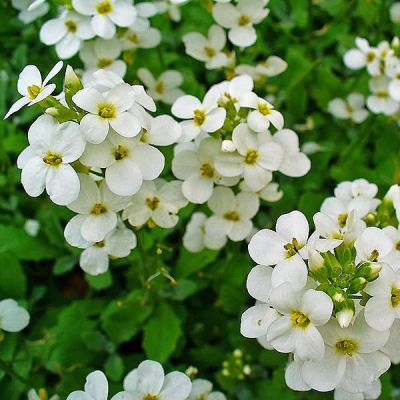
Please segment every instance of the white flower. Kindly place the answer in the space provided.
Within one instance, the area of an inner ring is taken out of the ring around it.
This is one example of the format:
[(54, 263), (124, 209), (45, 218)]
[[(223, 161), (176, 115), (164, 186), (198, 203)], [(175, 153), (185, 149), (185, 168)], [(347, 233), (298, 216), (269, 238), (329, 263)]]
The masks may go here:
[(144, 131), (140, 138), (141, 142), (158, 146), (167, 146), (178, 142), (182, 134), (182, 129), (179, 123), (177, 122), (171, 117), (167, 115), (160, 115), (154, 118), (146, 118), (146, 121), (143, 121), (144, 128), (143, 131)]
[(328, 111), (337, 118), (346, 120), (350, 119), (356, 123), (362, 123), (369, 115), (368, 111), (364, 108), (365, 102), (364, 96), (358, 93), (351, 93), (345, 101), (339, 98), (336, 98), (330, 101), (328, 105)]
[(264, 7), (268, 2), (268, 0), (239, 0), (237, 4), (223, 3), (216, 4), (213, 9), (213, 16), (217, 23), (225, 28), (229, 29), (228, 36), (229, 40), (234, 44), (240, 47), (248, 47), (255, 43), (257, 35), (253, 25), (260, 23), (268, 14), (270, 10)]
[(214, 188), (214, 184), (223, 184), (231, 186), (237, 183), (239, 179), (238, 177), (229, 178), (225, 178), (215, 170), (215, 159), (220, 154), (221, 142), (217, 139), (208, 137), (201, 141), (197, 149), (193, 150), (184, 150), (176, 154), (172, 162), (172, 170), (175, 176), (179, 179), (184, 180), (182, 190), (185, 197), (192, 203), (201, 204), (206, 202), (212, 195)]
[(186, 120), (181, 123), (183, 131), (183, 141), (189, 141), (198, 136), (201, 130), (207, 132), (215, 132), (223, 126), (226, 115), (226, 111), (224, 108), (218, 107), (215, 96), (210, 95), (206, 95), (203, 102), (191, 95), (186, 95), (178, 98), (174, 103), (171, 110), (175, 116)]
[(88, 144), (84, 153), (81, 158), (82, 164), (106, 169), (105, 174), (105, 180), (109, 188), (115, 193), (121, 196), (129, 196), (138, 192), (144, 180), (153, 180), (160, 175), (164, 167), (165, 160), (163, 154), (156, 148), (150, 145), (141, 142), (139, 138), (125, 138), (117, 134), (111, 130), (106, 140), (98, 145)]
[(29, 313), (14, 300), (12, 299), (5, 299), (0, 301), (0, 333), (1, 330), (9, 332), (18, 332), (24, 329), (29, 323), (30, 318)]
[(367, 105), (370, 110), (375, 113), (382, 113), (386, 115), (392, 115), (396, 113), (399, 109), (399, 103), (390, 97), (389, 92), (389, 86), (390, 80), (385, 76), (378, 76), (372, 78), (369, 83), (369, 86), (372, 93), (367, 99)]
[(214, 231), (208, 232), (206, 226), (207, 216), (200, 212), (193, 213), (189, 222), (186, 227), (185, 233), (183, 237), (183, 244), (185, 248), (191, 252), (199, 252), (206, 248), (216, 250), (220, 249), (226, 244), (227, 240), (226, 235), (217, 236)]
[(342, 219), (340, 218), (335, 219), (321, 212), (316, 213), (313, 218), (316, 231), (322, 238), (317, 240), (315, 244), (317, 250), (325, 252), (339, 246), (343, 241), (347, 243), (353, 243), (356, 239), (366, 227), (365, 222), (359, 219), (355, 210), (352, 210), (349, 215)]
[(279, 167), (279, 171), (285, 175), (292, 177), (300, 177), (306, 175), (309, 171), (311, 167), (311, 163), (309, 158), (305, 154), (300, 151), (298, 135), (295, 132), (289, 129), (283, 129), (276, 132), (271, 138), (276, 143), (280, 145), (284, 150), (284, 154), (283, 159)]
[(268, 229), (263, 229), (254, 235), (249, 244), (249, 253), (252, 259), (257, 263), (263, 265), (276, 265), (272, 274), (272, 283), (274, 287), (278, 286), (285, 282), (291, 283), (295, 289), (302, 289), (306, 284), (308, 271), (304, 260), (308, 255), (307, 253), (308, 249), (307, 245), (309, 230), (309, 226), (306, 218), (301, 212), (296, 211), (278, 217), (276, 225), (276, 231)]
[(388, 90), (390, 97), (398, 102), (400, 101), (400, 64), (398, 59), (396, 57), (396, 61), (393, 67), (389, 68), (388, 69), (386, 73), (386, 74), (391, 80), (388, 87)]
[(349, 201), (360, 196), (370, 199), (374, 199), (373, 201), (377, 207), (380, 202), (373, 198), (375, 197), (378, 191), (377, 185), (370, 183), (365, 179), (357, 179), (353, 181), (345, 181), (338, 184), (334, 191), (335, 196), (340, 199), (345, 201)]
[(167, 104), (171, 104), (179, 97), (184, 95), (184, 93), (179, 87), (183, 81), (183, 77), (181, 73), (174, 70), (170, 70), (164, 71), (156, 80), (150, 70), (145, 68), (141, 68), (136, 72), (139, 78), (146, 86), (148, 90), (149, 95), (155, 100), (160, 100)]
[(123, 83), (112, 89), (109, 93), (105, 95), (93, 88), (85, 88), (81, 90), (73, 96), (74, 103), (79, 107), (88, 112), (82, 119), (80, 123), (83, 135), (89, 143), (98, 144), (103, 142), (106, 138), (111, 128), (121, 135), (128, 138), (135, 136), (140, 132), (141, 128), (136, 117), (127, 111), (133, 106), (135, 100), (133, 91), (130, 85)]
[(43, 0), (11, 0), (12, 6), (20, 11), (18, 17), (23, 23), (28, 24), (41, 17), (46, 14), (49, 10), (49, 4)]
[(366, 325), (363, 314), (360, 313), (352, 326), (342, 329), (334, 319), (320, 329), (325, 342), (325, 353), (322, 359), (318, 361), (306, 361), (302, 368), (302, 375), (306, 383), (311, 387), (319, 391), (326, 392), (338, 387), (352, 393), (359, 393), (364, 391), (390, 367), (390, 359), (379, 351), (385, 344), (389, 335), (389, 331), (376, 331)]
[(180, 209), (186, 206), (188, 202), (183, 196), (181, 188), (183, 184), (179, 181), (175, 181), (167, 182), (161, 178), (154, 181), (144, 182), (139, 192), (131, 197), (131, 204), (123, 211), (123, 219), (127, 219), (132, 226), (139, 227), (150, 221), (156, 225), (165, 228), (171, 228), (177, 224), (179, 219), (177, 214)]
[(60, 60), (52, 69), (44, 80), (42, 81), (41, 73), (35, 65), (27, 65), (20, 74), (17, 85), (18, 92), (23, 97), (14, 103), (4, 118), (5, 119), (9, 117), (12, 114), (16, 112), (26, 105), (30, 106), (43, 100), (52, 94), (56, 88), (55, 84), (47, 84), (62, 68), (63, 64)]
[(364, 261), (375, 262), (385, 262), (385, 257), (390, 254), (393, 250), (393, 243), (390, 237), (381, 229), (374, 227), (369, 227), (363, 230), (361, 234), (357, 239), (354, 244), (356, 251), (356, 262)]
[(344, 56), (344, 62), (347, 67), (353, 69), (359, 69), (363, 68), (367, 65), (368, 72), (373, 76), (380, 75), (380, 61), (377, 49), (370, 46), (367, 40), (359, 37), (357, 37), (356, 40), (357, 49), (352, 49), (346, 52)]
[(157, 8), (158, 13), (164, 13), (166, 12), (171, 20), (175, 22), (179, 22), (181, 19), (181, 12), (179, 8), (181, 6), (188, 2), (190, 0), (163, 0), (159, 1), (155, 1), (154, 3)]
[(124, 61), (118, 60), (122, 50), (120, 40), (116, 38), (108, 40), (98, 38), (94, 41), (86, 42), (80, 51), (80, 57), (85, 66), (85, 71), (83, 77), (83, 81), (87, 80), (92, 74), (100, 68), (114, 73), (121, 77), (125, 75), (127, 67)]
[(220, 236), (224, 234), (230, 239), (234, 241), (239, 241), (243, 240), (251, 233), (253, 226), (251, 219), (255, 216), (259, 208), (259, 200), (256, 194), (248, 192), (241, 192), (235, 196), (234, 192), (230, 189), (225, 187), (217, 187), (208, 202), (208, 207), (215, 214), (206, 221), (206, 229), (210, 232), (214, 232)]
[(222, 51), (226, 43), (226, 35), (224, 30), (218, 25), (212, 25), (208, 31), (208, 38), (197, 32), (191, 32), (184, 35), (183, 38), (186, 53), (196, 59), (205, 62), (206, 68), (209, 69), (216, 69), (227, 65), (228, 59), (226, 55)]
[(270, 77), (275, 76), (280, 74), (286, 70), (288, 65), (284, 60), (277, 56), (272, 55), (268, 57), (265, 61), (257, 64), (256, 67), (256, 72), (260, 75), (267, 77)]
[(357, 393), (351, 393), (339, 388), (335, 389), (334, 396), (334, 400), (375, 400), (379, 399), (382, 389), (381, 381), (377, 380), (370, 385), (363, 392)]
[(153, 48), (159, 45), (161, 41), (161, 34), (159, 30), (155, 28), (149, 26), (148, 24), (142, 25), (135, 22), (123, 35), (120, 40), (123, 48), (125, 50), (140, 48), (144, 48), (146, 49)]
[(81, 184), (81, 190), (77, 199), (72, 203), (68, 205), (68, 208), (79, 214), (72, 218), (67, 225), (66, 230), (70, 224), (77, 224), (81, 226), (81, 235), (86, 241), (93, 242), (98, 242), (104, 239), (106, 235), (112, 231), (117, 225), (117, 213), (127, 206), (130, 198), (118, 196), (111, 192), (104, 180), (98, 185), (88, 175), (80, 174), (79, 177)]
[(162, 366), (158, 362), (147, 360), (139, 364), (138, 368), (131, 371), (124, 379), (124, 389), (133, 395), (135, 400), (157, 399), (157, 398), (165, 400), (186, 400), (190, 393), (192, 386), (190, 379), (183, 373), (175, 371), (164, 376), (164, 371)]
[[(108, 384), (107, 379), (103, 372), (98, 370), (91, 373), (87, 376), (84, 391), (80, 391), (82, 390), (72, 392), (67, 398), (67, 400), (108, 400)], [(111, 400), (130, 400), (129, 394), (125, 392), (120, 392), (113, 396)]]
[(302, 293), (295, 291), (290, 283), (284, 283), (271, 291), (270, 304), (281, 314), (278, 318), (270, 324), (267, 333), (267, 339), (272, 346), (280, 352), (287, 353), (293, 352), (303, 360), (316, 359), (321, 359), (324, 354), (325, 348), (323, 339), (317, 328), (327, 323), (332, 315), (333, 303), (331, 299), (326, 293), (310, 289)]
[(86, 220), (86, 216), (82, 215), (78, 215), (67, 224), (64, 234), (67, 242), (72, 246), (84, 249), (80, 256), (79, 264), (83, 271), (91, 275), (98, 275), (106, 272), (109, 267), (109, 257), (119, 258), (128, 256), (132, 249), (136, 247), (137, 241), (135, 234), (121, 224), (105, 235), (104, 239), (97, 242), (92, 242), (85, 240), (82, 236), (82, 227)]
[(390, 17), (391, 21), (397, 24), (400, 23), (400, 3), (398, 2), (396, 2), (391, 5), (389, 10), (390, 14)]
[(400, 319), (400, 276), (399, 272), (395, 272), (388, 264), (384, 264), (378, 278), (374, 281), (368, 284), (364, 291), (372, 296), (368, 301), (365, 307), (365, 317), (366, 321), (371, 328), (381, 331), (384, 331), (391, 328), (395, 319)]
[(284, 157), (284, 150), (280, 145), (272, 141), (264, 141), (261, 134), (257, 134), (249, 129), (247, 124), (241, 122), (234, 130), (232, 136), (232, 140), (238, 152), (233, 154), (222, 153), (217, 159), (215, 165), (218, 172), (223, 176), (231, 177), (242, 176), (247, 187), (256, 192), (265, 187), (272, 179), (272, 171), (278, 170)]
[(131, 1), (129, 0), (72, 0), (72, 6), (77, 12), (87, 16), (91, 16), (91, 26), (95, 34), (105, 39), (110, 39), (116, 35), (116, 26), (123, 27), (128, 27), (133, 23), (136, 17), (136, 11)]
[(223, 106), (228, 103), (233, 104), (238, 112), (241, 106), (240, 99), (245, 96), (249, 94), (252, 90), (254, 85), (253, 81), (250, 76), (245, 74), (245, 75), (238, 76), (229, 81), (224, 81), (218, 84), (212, 86), (208, 91), (206, 96), (211, 98), (215, 98), (218, 104)]
[(75, 55), (80, 49), (82, 40), (87, 40), (93, 38), (95, 35), (91, 28), (90, 20), (86, 17), (71, 11), (64, 10), (58, 18), (52, 19), (43, 24), (40, 31), (40, 40), (47, 45), (54, 45), (58, 56), (62, 59), (66, 59)]
[(216, 391), (212, 392), (213, 385), (210, 381), (203, 379), (195, 379), (192, 383), (192, 390), (187, 400), (227, 400), (224, 394), (220, 392)]
[(396, 365), (400, 363), (400, 345), (399, 341), (400, 329), (400, 319), (395, 319), (393, 324), (390, 330), (390, 334), (389, 338), (382, 351), (390, 358), (392, 363)]
[(258, 97), (255, 93), (251, 92), (241, 97), (240, 102), (241, 107), (247, 107), (255, 110), (249, 112), (247, 119), (247, 123), (252, 130), (256, 132), (264, 132), (268, 129), (271, 123), (277, 130), (283, 129), (284, 121), (282, 114), (273, 108), (272, 104), (271, 104), (264, 99)]
[(78, 159), (84, 151), (85, 145), (79, 125), (74, 122), (68, 122), (60, 124), (51, 117), (47, 115), (42, 115), (31, 126), (28, 133), (28, 137), (30, 145), (19, 155), (17, 162), (18, 168), (22, 169), (21, 181), (24, 188), (29, 195), (33, 197), (39, 196), (45, 189), (53, 202), (60, 205), (67, 205), (76, 199), (79, 193), (80, 186), (77, 174), (70, 164)]

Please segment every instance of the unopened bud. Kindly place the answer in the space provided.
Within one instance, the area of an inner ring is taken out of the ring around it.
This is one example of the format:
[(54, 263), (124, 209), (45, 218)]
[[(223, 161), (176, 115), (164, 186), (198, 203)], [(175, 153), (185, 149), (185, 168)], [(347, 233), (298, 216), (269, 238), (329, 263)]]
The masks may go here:
[(316, 280), (320, 282), (324, 282), (328, 280), (328, 276), (329, 274), (327, 268), (326, 268), (324, 259), (318, 251), (314, 250), (310, 250), (308, 256), (308, 261), (309, 269), (312, 275)]
[(340, 275), (342, 271), (342, 266), (335, 256), (335, 255), (330, 252), (326, 252), (321, 254), (325, 262), (325, 265), (334, 276)]
[(79, 90), (83, 89), (83, 85), (81, 81), (76, 74), (72, 67), (68, 65), (66, 69), (64, 84), (64, 91), (70, 96), (72, 96), (78, 92)]
[(236, 146), (232, 140), (223, 140), (221, 147), (222, 152), (226, 152), (230, 153), (236, 151), (237, 147)]
[(363, 290), (366, 286), (368, 282), (364, 277), (357, 277), (359, 278), (354, 278), (351, 282), (348, 288), (348, 293), (354, 293), (352, 294), (358, 293)]
[(357, 277), (361, 277), (365, 278), (368, 282), (371, 282), (378, 278), (381, 270), (382, 269), (382, 265), (381, 263), (373, 262), (365, 262), (361, 264), (358, 266), (355, 276)]
[(342, 328), (347, 328), (350, 324), (354, 316), (355, 312), (355, 308), (354, 303), (351, 299), (347, 299), (341, 306), (335, 307), (337, 311), (336, 312), (336, 318), (339, 324)]

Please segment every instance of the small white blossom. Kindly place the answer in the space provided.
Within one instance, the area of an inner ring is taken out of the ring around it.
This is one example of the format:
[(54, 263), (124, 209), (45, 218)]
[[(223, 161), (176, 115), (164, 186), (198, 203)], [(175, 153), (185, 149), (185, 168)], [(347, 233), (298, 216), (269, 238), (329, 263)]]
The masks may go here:
[(339, 98), (335, 98), (329, 102), (328, 107), (329, 112), (337, 118), (345, 120), (350, 119), (356, 123), (362, 123), (369, 115), (368, 111), (364, 108), (365, 102), (364, 96), (358, 93), (351, 93), (345, 101)]
[(41, 73), (35, 65), (27, 65), (20, 74), (18, 80), (17, 86), (19, 94), (23, 97), (14, 103), (4, 118), (5, 119), (9, 117), (12, 114), (16, 112), (26, 105), (30, 106), (43, 100), (52, 94), (56, 88), (56, 84), (47, 84), (62, 68), (63, 64), (60, 60), (52, 69), (44, 80), (42, 81)]
[(145, 68), (141, 68), (136, 72), (139, 78), (146, 86), (149, 94), (154, 100), (158, 100), (162, 101), (167, 104), (171, 104), (179, 97), (184, 95), (184, 93), (179, 87), (183, 82), (183, 77), (181, 73), (177, 71), (173, 70), (169, 70), (165, 71), (156, 79), (151, 72), (151, 71)]
[(78, 175), (70, 164), (78, 159), (85, 149), (85, 143), (82, 137), (82, 133), (77, 123), (73, 122), (67, 122), (60, 124), (51, 117), (47, 115), (42, 115), (31, 126), (28, 133), (29, 145), (19, 156), (17, 162), (18, 167), (22, 170), (21, 181), (24, 188), (30, 196), (35, 197), (39, 196), (45, 189), (53, 202), (60, 205), (66, 205), (75, 200), (78, 196), (80, 187)]
[(0, 301), (0, 332), (2, 330), (8, 332), (18, 332), (24, 329), (29, 323), (30, 318), (29, 313), (14, 300), (12, 299), (5, 299)]
[(159, 398), (165, 400), (186, 400), (192, 390), (192, 384), (188, 376), (183, 373), (175, 371), (164, 375), (164, 371), (161, 365), (158, 362), (147, 360), (139, 364), (138, 368), (133, 370), (125, 377), (123, 387), (127, 391), (132, 395), (135, 400), (144, 400), (152, 398)]
[(116, 26), (121, 27), (128, 27), (133, 23), (136, 17), (136, 11), (131, 1), (129, 0), (72, 0), (72, 7), (79, 13), (91, 17), (91, 26), (95, 34), (105, 39), (110, 39), (116, 35)]

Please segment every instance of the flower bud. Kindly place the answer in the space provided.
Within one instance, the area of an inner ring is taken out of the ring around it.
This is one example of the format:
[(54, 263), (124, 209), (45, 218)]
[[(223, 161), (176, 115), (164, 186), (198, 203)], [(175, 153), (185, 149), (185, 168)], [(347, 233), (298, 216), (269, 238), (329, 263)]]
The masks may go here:
[(66, 69), (64, 84), (64, 89), (65, 93), (72, 97), (75, 94), (80, 90), (83, 89), (83, 85), (71, 66), (68, 65)]
[(348, 293), (358, 293), (363, 290), (366, 286), (368, 282), (364, 277), (357, 277), (352, 280), (348, 288)]
[(364, 262), (358, 266), (355, 276), (358, 277), (356, 278), (361, 277), (365, 278), (368, 282), (371, 282), (378, 278), (381, 270), (382, 269), (382, 265), (381, 263), (373, 262)]
[(233, 142), (232, 140), (223, 140), (221, 147), (222, 152), (226, 152), (230, 153), (236, 151), (237, 147), (236, 146)]
[(335, 308), (337, 309), (336, 314), (336, 318), (341, 328), (347, 328), (350, 324), (354, 316), (355, 312), (355, 308), (354, 303), (351, 299), (347, 299), (344, 303), (337, 307)]
[(309, 250), (308, 259), (308, 261), (309, 269), (312, 275), (317, 281), (322, 282), (327, 281), (328, 279), (329, 273), (325, 265), (325, 263), (324, 259), (318, 251), (314, 250)]

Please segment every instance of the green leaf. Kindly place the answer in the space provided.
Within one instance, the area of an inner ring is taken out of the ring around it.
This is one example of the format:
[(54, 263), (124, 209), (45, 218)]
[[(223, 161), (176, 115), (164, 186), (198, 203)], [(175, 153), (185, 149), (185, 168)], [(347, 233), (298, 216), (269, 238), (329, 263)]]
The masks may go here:
[(169, 304), (165, 303), (161, 303), (144, 329), (144, 333), (143, 346), (148, 358), (158, 361), (162, 363), (166, 361), (173, 352), (182, 333), (181, 328), (181, 321)]
[(25, 298), (26, 294), (26, 288), (27, 284), (25, 275), (22, 267), (15, 255), (8, 253), (0, 253), (0, 299), (4, 298), (9, 297), (16, 299), (21, 299)]
[(15, 254), (18, 259), (23, 260), (37, 261), (55, 258), (57, 253), (54, 247), (48, 245), (40, 239), (29, 236), (22, 228), (14, 227), (15, 226), (0, 225), (0, 251), (9, 251)]

